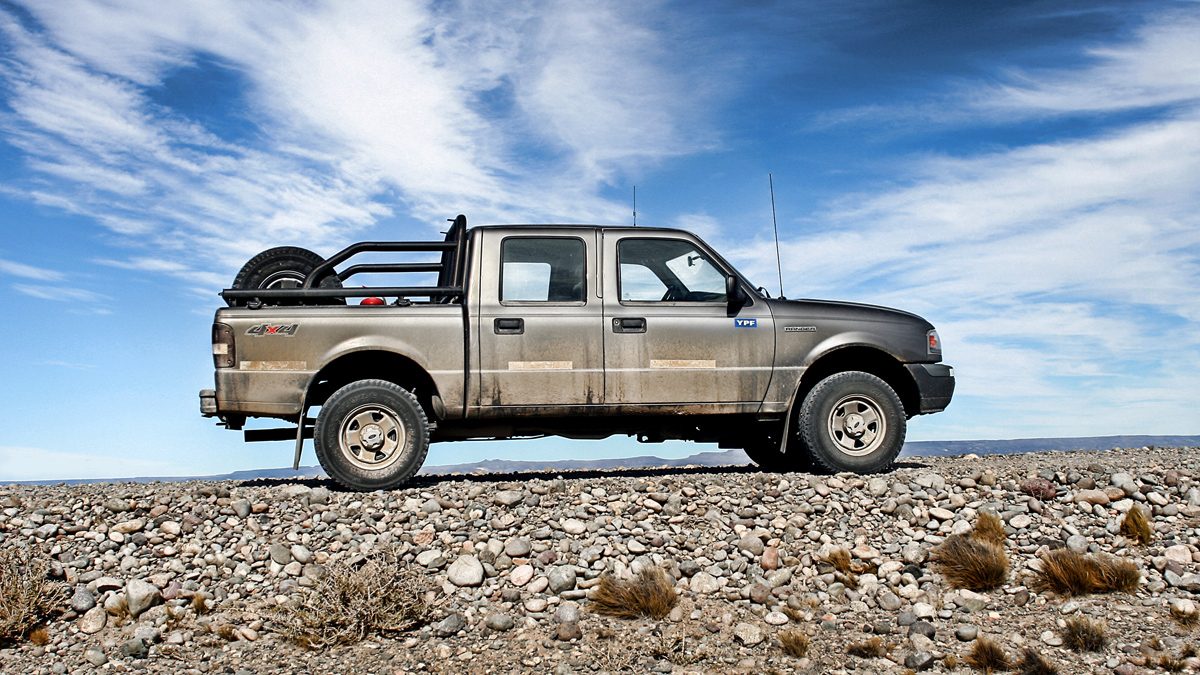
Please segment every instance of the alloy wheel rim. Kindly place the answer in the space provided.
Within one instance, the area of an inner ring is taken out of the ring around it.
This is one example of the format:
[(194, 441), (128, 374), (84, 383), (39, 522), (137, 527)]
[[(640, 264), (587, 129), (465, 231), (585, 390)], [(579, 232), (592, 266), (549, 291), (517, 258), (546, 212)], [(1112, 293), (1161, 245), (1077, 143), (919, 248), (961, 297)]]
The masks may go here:
[(839, 451), (850, 456), (863, 456), (870, 455), (881, 447), (887, 432), (887, 420), (881, 408), (872, 398), (862, 395), (852, 395), (841, 398), (832, 408), (827, 421), (828, 433)]

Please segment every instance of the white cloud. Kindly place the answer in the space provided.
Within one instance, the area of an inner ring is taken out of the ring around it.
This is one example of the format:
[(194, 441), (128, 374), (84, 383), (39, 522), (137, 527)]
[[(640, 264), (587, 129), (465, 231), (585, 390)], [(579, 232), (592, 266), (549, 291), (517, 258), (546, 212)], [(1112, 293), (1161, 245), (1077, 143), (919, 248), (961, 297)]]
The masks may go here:
[(17, 262), (0, 259), (0, 273), (27, 278), (39, 281), (60, 281), (65, 277), (62, 273)]
[(12, 287), (19, 292), (36, 298), (62, 302), (79, 302), (90, 303), (110, 299), (106, 296), (80, 288), (61, 286), (14, 284)]
[[(806, 236), (785, 235), (783, 261), (791, 294), (875, 302), (919, 312), (937, 324), (959, 379), (958, 401), (937, 421), (953, 428), (956, 408), (971, 409), (972, 437), (1012, 435), (1012, 430), (1080, 436), (1107, 433), (1192, 433), (1200, 421), (1193, 399), (1200, 380), (1200, 68), (1199, 20), (1194, 13), (1153, 20), (1128, 43), (1094, 50), (1090, 67), (1023, 74), (1020, 83), (1000, 89), (982, 84), (943, 113), (953, 119), (1011, 120), (1034, 114), (1098, 114), (1117, 109), (1148, 111), (1134, 121), (1111, 121), (1089, 136), (958, 157), (927, 157), (911, 160), (902, 185), (842, 198), (805, 225)], [(770, 242), (756, 239), (735, 252), (755, 278), (772, 279), (776, 259)]]
[(186, 476), (198, 473), (193, 469), (169, 462), (115, 457), (83, 452), (67, 452), (28, 447), (0, 446), (0, 482), (51, 480)]
[[(623, 173), (708, 144), (701, 113), (705, 87), (689, 87), (679, 74), (687, 50), (672, 50), (650, 25), (655, 10), (602, 2), (579, 8), (534, 0), (502, 4), (466, 1), (433, 7), (421, 2), (310, 3), (205, 1), (181, 4), (140, 1), (70, 0), (28, 5), (40, 30), (0, 13), (0, 28), (11, 45), (11, 60), (0, 72), (8, 87), (12, 113), (3, 125), (10, 141), (25, 153), (39, 184), (28, 186), (31, 197), (92, 218), (136, 246), (154, 250), (147, 257), (184, 265), (195, 283), (209, 283), (203, 272), (229, 272), (253, 253), (286, 240), (324, 251), (342, 246), (356, 231), (397, 213), (434, 223), (463, 211), (475, 221), (620, 221), (626, 209), (597, 196), (600, 187)], [(175, 72), (200, 66), (225, 69), (244, 84), (240, 93), (255, 132), (242, 140), (226, 140), (219, 129), (155, 102), (154, 95)]]

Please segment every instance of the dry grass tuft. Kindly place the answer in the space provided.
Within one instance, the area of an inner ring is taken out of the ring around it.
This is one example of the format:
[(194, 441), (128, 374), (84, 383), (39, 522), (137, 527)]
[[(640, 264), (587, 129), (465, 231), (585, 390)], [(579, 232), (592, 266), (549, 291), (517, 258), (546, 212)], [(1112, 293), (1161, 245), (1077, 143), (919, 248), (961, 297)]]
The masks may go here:
[(1170, 610), (1171, 615), (1178, 625), (1185, 629), (1190, 630), (1196, 627), (1200, 622), (1200, 611), (1194, 610), (1190, 612), (1171, 607)]
[(853, 573), (851, 563), (851, 556), (848, 550), (844, 547), (839, 546), (831, 549), (825, 559), (836, 570), (844, 574), (849, 575)]
[(315, 649), (325, 646), (354, 643), (363, 639), (370, 632), (402, 632), (428, 622), (431, 617), (430, 608), (422, 598), (426, 586), (422, 577), (401, 566), (392, 551), (378, 551), (352, 565), (340, 560), (328, 566), (324, 577), (305, 596), (301, 604), (281, 606), (272, 618), (279, 633), (287, 639), (302, 646)]
[(1108, 642), (1106, 633), (1107, 629), (1105, 622), (1084, 617), (1074, 617), (1067, 620), (1063, 638), (1067, 646), (1077, 651), (1101, 651)]
[(591, 600), (591, 609), (594, 613), (630, 619), (646, 617), (656, 619), (661, 619), (667, 616), (678, 601), (673, 585), (662, 570), (657, 568), (645, 568), (631, 581), (620, 581), (608, 574), (602, 577)]
[(1165, 654), (1161, 654), (1155, 659), (1151, 659), (1150, 662), (1169, 672), (1179, 672), (1185, 669), (1186, 663), (1184, 659), (1170, 656)]
[(1042, 567), (1033, 583), (1036, 590), (1053, 592), (1060, 595), (1082, 595), (1115, 591), (1132, 592), (1140, 585), (1142, 576), (1136, 565), (1129, 560), (1109, 557), (1098, 557), (1077, 552), (1070, 549), (1058, 549), (1048, 553), (1041, 559)]
[(1196, 647), (1191, 643), (1187, 643), (1181, 651), (1180, 658), (1185, 659), (1195, 657), (1198, 653)]
[(1011, 670), (1012, 665), (1008, 655), (997, 643), (986, 637), (979, 637), (975, 641), (971, 650), (963, 660), (967, 665), (983, 672), (987, 675), (996, 672)]
[(37, 646), (43, 646), (49, 643), (50, 639), (48, 630), (43, 626), (38, 626), (29, 632), (28, 638), (31, 643)]
[(852, 643), (847, 647), (847, 654), (864, 658), (882, 658), (887, 656), (888, 648), (882, 639), (878, 637), (874, 637), (864, 642)]
[(1007, 536), (1001, 519), (994, 513), (982, 510), (978, 515), (974, 526), (969, 535), (971, 539), (1003, 545)]
[(789, 620), (795, 623), (803, 623), (804, 619), (804, 615), (799, 611), (788, 606), (784, 606), (781, 611), (789, 618)]
[(950, 586), (980, 592), (995, 588), (1006, 582), (1008, 574), (1008, 560), (1002, 546), (994, 542), (976, 539), (958, 535), (950, 535), (936, 550), (935, 562), (940, 573)]
[(807, 656), (810, 644), (809, 638), (802, 630), (794, 629), (779, 633), (778, 638), (784, 652), (790, 656), (797, 658), (803, 658)]
[(953, 654), (949, 654), (942, 661), (943, 667), (948, 670), (953, 670), (957, 668), (959, 664), (959, 660), (957, 656)]
[(223, 624), (214, 629), (214, 634), (225, 641), (233, 642), (238, 640), (240, 634), (237, 628), (231, 624)]
[(1127, 559), (1114, 557), (1106, 557), (1097, 559), (1100, 570), (1099, 578), (1100, 582), (1099, 592), (1111, 592), (1109, 591), (1132, 593), (1141, 585), (1142, 575), (1136, 564)]
[(1127, 539), (1143, 546), (1149, 543), (1152, 538), (1152, 532), (1148, 518), (1144, 509), (1135, 504), (1122, 519), (1119, 532)]
[(1039, 653), (1034, 649), (1030, 647), (1026, 647), (1023, 652), (1022, 659), (1016, 665), (1016, 669), (1019, 675), (1058, 675), (1058, 668), (1048, 661)]
[(49, 566), (47, 559), (25, 548), (12, 545), (0, 549), (0, 643), (17, 640), (28, 635), (32, 639), (31, 630), (57, 610), (66, 599), (66, 590), (63, 585), (50, 582), (47, 577)]

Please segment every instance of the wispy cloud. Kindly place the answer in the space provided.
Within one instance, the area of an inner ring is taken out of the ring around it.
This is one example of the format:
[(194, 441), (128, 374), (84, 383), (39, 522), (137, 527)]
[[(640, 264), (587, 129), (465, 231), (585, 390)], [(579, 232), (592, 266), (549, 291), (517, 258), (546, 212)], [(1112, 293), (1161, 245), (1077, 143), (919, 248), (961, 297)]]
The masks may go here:
[(0, 259), (0, 273), (41, 281), (59, 281), (63, 279), (64, 275), (58, 271), (46, 269), (12, 261)]
[[(312, 3), (241, 3), (222, 0), (183, 4), (72, 0), (26, 7), (36, 25), (0, 13), (0, 29), (11, 46), (10, 60), (1, 70), (12, 114), (3, 123), (10, 141), (24, 152), (37, 180), (27, 185), (31, 197), (94, 219), (165, 264), (159, 271), (208, 284), (214, 271), (227, 272), (255, 252), (284, 240), (329, 250), (384, 217), (435, 221), (465, 211), (477, 222), (504, 220), (616, 220), (626, 210), (598, 196), (599, 188), (627, 172), (712, 143), (697, 104), (704, 86), (688, 87), (686, 50), (673, 50), (651, 26), (654, 10), (607, 1), (578, 7), (538, 1), (497, 4), (467, 0), (432, 6), (420, 2)], [(252, 133), (233, 139), (181, 109), (157, 102), (179, 71), (209, 69), (237, 79)]]
[(83, 289), (65, 286), (14, 284), (12, 287), (19, 292), (29, 296), (41, 299), (62, 302), (80, 302), (88, 303), (111, 299), (109, 297)]
[[(1092, 49), (1090, 66), (1023, 74), (1021, 81), (998, 89), (984, 82), (966, 93), (946, 115), (980, 122), (1037, 114), (1102, 114), (1115, 109), (1154, 109), (1154, 114), (1105, 124), (1088, 136), (957, 157), (941, 156), (912, 159), (904, 185), (844, 198), (802, 226), (809, 234), (789, 236), (782, 249), (787, 286), (805, 296), (857, 299), (916, 310), (936, 321), (947, 345), (948, 358), (960, 371), (960, 405), (972, 407), (977, 424), (971, 435), (1001, 434), (1019, 417), (1022, 427), (1085, 435), (1137, 427), (1181, 434), (1195, 429), (1194, 391), (1200, 384), (1200, 137), (1200, 18), (1195, 12), (1152, 20), (1128, 44)], [(773, 277), (775, 261), (771, 243), (758, 240), (737, 252), (757, 277)]]

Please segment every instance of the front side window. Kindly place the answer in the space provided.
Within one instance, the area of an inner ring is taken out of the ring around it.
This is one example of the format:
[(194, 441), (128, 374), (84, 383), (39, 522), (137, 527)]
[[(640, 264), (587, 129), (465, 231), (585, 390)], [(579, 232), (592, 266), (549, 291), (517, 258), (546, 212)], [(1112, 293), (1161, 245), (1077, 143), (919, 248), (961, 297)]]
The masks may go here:
[(620, 297), (622, 301), (643, 302), (673, 301), (694, 302), (726, 302), (726, 275), (705, 254), (692, 244), (683, 240), (625, 238), (618, 243), (618, 260), (620, 268)]
[(501, 284), (500, 301), (505, 302), (584, 302), (586, 293), (585, 246), (581, 239), (566, 237), (545, 238), (531, 237), (510, 237), (503, 241), (501, 247)]

